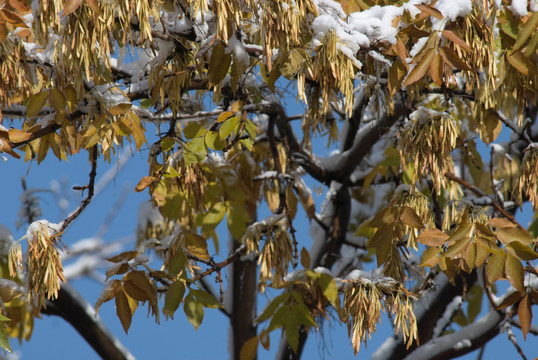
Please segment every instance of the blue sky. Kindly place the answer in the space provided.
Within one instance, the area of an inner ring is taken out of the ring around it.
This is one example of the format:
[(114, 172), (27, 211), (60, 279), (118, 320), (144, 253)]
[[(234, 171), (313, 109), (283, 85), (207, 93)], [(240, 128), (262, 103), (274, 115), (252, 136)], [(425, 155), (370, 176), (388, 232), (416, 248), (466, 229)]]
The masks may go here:
[[(138, 359), (156, 358), (161, 359), (228, 359), (229, 349), (228, 319), (217, 310), (206, 309), (204, 322), (196, 332), (179, 308), (173, 321), (162, 319), (160, 326), (146, 318), (147, 308), (143, 306), (136, 311), (128, 336), (124, 332), (116, 315), (114, 303), (110, 302), (101, 306), (100, 315), (105, 323), (120, 340)], [(69, 227), (62, 240), (69, 246), (79, 240), (94, 236), (103, 222), (110, 216), (110, 210), (126, 187), (128, 195), (119, 210), (114, 215), (114, 221), (104, 236), (105, 241), (109, 242), (131, 236), (136, 228), (136, 216), (139, 204), (149, 198), (147, 191), (137, 194), (133, 189), (141, 177), (147, 175), (147, 149), (140, 154), (134, 154), (125, 167), (93, 201), (80, 217)], [(51, 181), (67, 184), (67, 191), (71, 196), (69, 211), (73, 210), (83, 198), (79, 193), (70, 190), (73, 186), (87, 184), (90, 167), (87, 158), (87, 154), (83, 152), (66, 162), (60, 162), (51, 155), (40, 165), (10, 158), (0, 164), (3, 177), (0, 197), (4, 206), (0, 207), (0, 223), (13, 231), (16, 240), (26, 233), (25, 226), (18, 230), (14, 229), (19, 205), (18, 198), (22, 192), (21, 180), (27, 173), (26, 182), (29, 188), (50, 188)], [(13, 347), (21, 359), (94, 359), (98, 356), (65, 321), (57, 317), (45, 316), (41, 319), (36, 319), (34, 333), (30, 342), (20, 345), (12, 339)], [(324, 324), (323, 331), (309, 337), (303, 359), (331, 358), (338, 359), (355, 359), (345, 327), (332, 322)], [(494, 359), (518, 356), (513, 346), (506, 339), (506, 334), (500, 334), (494, 344), (488, 345), (483, 359)], [(39, 192), (43, 213), (42, 217), (54, 222), (60, 222), (65, 216), (58, 208), (52, 193)], [(366, 358), (393, 332), (386, 317), (367, 347), (362, 346), (357, 357)], [(92, 279), (82, 279), (72, 283), (93, 306), (102, 288), (102, 284)], [(271, 339), (271, 351), (259, 350), (259, 359), (272, 359), (278, 347), (280, 331), (275, 331)], [(536, 342), (531, 334), (527, 343), (523, 343), (519, 330), (513, 330), (528, 355)], [(110, 164), (99, 161), (97, 180), (110, 169), (117, 166), (115, 160)], [(294, 224), (297, 229), (304, 229), (309, 225), (304, 213), (299, 213)], [(312, 239), (300, 238), (301, 246), (309, 247)], [(318, 211), (323, 195), (314, 195)], [(289, 114), (299, 113), (301, 108), (292, 106)], [(262, 294), (259, 306), (263, 307), (267, 297)], [(309, 179), (308, 185), (320, 185)], [(226, 254), (224, 249), (219, 258), (224, 259)], [(476, 353), (465, 358), (476, 359)], [(220, 239), (226, 239), (227, 234), (222, 234)], [(134, 244), (128, 244), (126, 249), (131, 249)]]

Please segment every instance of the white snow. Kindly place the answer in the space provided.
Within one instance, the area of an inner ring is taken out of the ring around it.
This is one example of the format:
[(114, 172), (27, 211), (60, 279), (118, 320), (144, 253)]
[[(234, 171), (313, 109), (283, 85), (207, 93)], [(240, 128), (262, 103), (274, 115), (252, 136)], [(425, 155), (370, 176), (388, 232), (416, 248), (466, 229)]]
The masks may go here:
[(528, 12), (527, 9), (527, 0), (512, 0), (512, 4), (507, 8), (512, 11), (513, 14), (521, 17), (526, 16)]
[(455, 313), (461, 306), (463, 302), (463, 298), (460, 296), (456, 296), (447, 306), (441, 318), (439, 318), (437, 322), (433, 331), (433, 338), (436, 338), (440, 336), (444, 330), (450, 323)]
[(435, 4), (435, 8), (439, 10), (443, 15), (443, 16), (448, 18), (452, 21), (455, 21), (457, 17), (464, 16), (472, 11), (472, 0), (440, 0)]
[(455, 344), (454, 347), (455, 350), (460, 350), (471, 347), (472, 346), (472, 342), (470, 340), (466, 339), (464, 339)]
[(237, 39), (236, 35), (232, 35), (228, 41), (228, 46), (231, 48), (234, 55), (234, 61), (238, 61), (240, 63), (245, 66), (248, 66), (250, 63), (250, 58), (241, 40)]
[(33, 222), (28, 227), (26, 235), (28, 241), (33, 242), (35, 234), (42, 231), (46, 233), (46, 236), (52, 236), (59, 232), (63, 222), (61, 223), (52, 223), (45, 219), (41, 219)]

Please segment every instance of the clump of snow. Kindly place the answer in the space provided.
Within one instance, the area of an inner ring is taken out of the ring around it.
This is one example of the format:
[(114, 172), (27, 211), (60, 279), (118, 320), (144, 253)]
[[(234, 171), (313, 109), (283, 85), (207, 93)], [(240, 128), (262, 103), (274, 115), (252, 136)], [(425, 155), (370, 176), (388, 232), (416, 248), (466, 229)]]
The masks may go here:
[(440, 0), (435, 4), (435, 8), (441, 12), (444, 17), (448, 18), (452, 21), (455, 21), (457, 17), (464, 16), (472, 11), (472, 0)]
[(232, 35), (228, 41), (228, 46), (231, 48), (234, 55), (234, 61), (238, 61), (240, 63), (245, 66), (248, 66), (250, 63), (250, 58), (241, 40), (237, 39), (237, 37)]
[(36, 233), (43, 232), (49, 237), (54, 235), (58, 233), (63, 223), (52, 223), (45, 219), (41, 219), (33, 222), (29, 225), (26, 235), (29, 242), (34, 241), (34, 237)]
[(521, 17), (526, 16), (528, 12), (527, 7), (527, 0), (512, 0), (512, 3), (508, 8), (513, 14)]
[(466, 339), (458, 342), (454, 345), (454, 350), (462, 350), (466, 348), (468, 348), (472, 346), (472, 342), (470, 340)]

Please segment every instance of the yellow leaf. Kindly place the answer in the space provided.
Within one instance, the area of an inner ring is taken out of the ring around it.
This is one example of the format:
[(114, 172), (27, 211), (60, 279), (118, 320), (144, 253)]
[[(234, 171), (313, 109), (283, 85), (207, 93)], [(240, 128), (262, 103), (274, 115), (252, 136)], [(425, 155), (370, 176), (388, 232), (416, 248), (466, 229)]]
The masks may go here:
[(435, 8), (429, 5), (425, 5), (421, 4), (419, 5), (415, 5), (418, 9), (425, 13), (438, 19), (441, 20), (443, 19), (443, 16), (441, 12)]
[(132, 107), (132, 104), (130, 103), (122, 103), (118, 104), (109, 109), (109, 111), (110, 115), (114, 116), (124, 114)]
[(400, 216), (400, 220), (405, 224), (413, 228), (418, 229), (422, 229), (424, 226), (421, 220), (414, 210), (411, 208), (407, 206), (403, 206), (402, 209)]
[(538, 12), (536, 12), (529, 18), (528, 18), (521, 30), (518, 33), (517, 39), (513, 47), (512, 52), (516, 51), (522, 48), (527, 40), (536, 30), (538, 26)]
[(423, 78), (427, 72), (430, 66), (430, 62), (435, 54), (435, 49), (428, 49), (426, 53), (415, 67), (411, 70), (404, 83), (403, 86), (406, 87), (415, 82)]
[(439, 49), (440, 53), (444, 60), (448, 63), (453, 67), (461, 70), (472, 71), (472, 70), (469, 65), (464, 62), (461, 59), (452, 49), (443, 46)]
[(127, 334), (131, 324), (132, 316), (132, 311), (128, 300), (126, 295), (121, 288), (117, 293), (115, 297), (116, 313), (119, 319), (126, 334)]
[(195, 234), (188, 233), (184, 235), (186, 240), (185, 246), (186, 250), (191, 254), (199, 258), (205, 260), (209, 260), (210, 256), (207, 249), (207, 241), (202, 236)]
[(26, 107), (26, 115), (29, 117), (37, 116), (45, 104), (48, 98), (48, 91), (44, 90), (45, 91), (42, 91), (32, 95), (28, 100)]
[(63, 93), (59, 90), (55, 88), (53, 88), (49, 93), (49, 97), (48, 95), (50, 105), (57, 111), (60, 112), (65, 110), (66, 103), (66, 99)]
[(504, 227), (506, 228), (501, 228), (496, 231), (497, 238), (504, 244), (508, 244), (513, 241), (517, 241), (523, 244), (528, 245), (532, 244), (534, 242), (534, 238), (528, 233), (518, 228), (512, 227)]
[(220, 123), (232, 116), (234, 116), (234, 112), (230, 111), (225, 111), (218, 115), (216, 122), (219, 123)]
[(489, 284), (493, 284), (497, 280), (503, 276), (505, 271), (505, 266), (507, 255), (503, 253), (499, 254), (494, 253), (489, 259), (487, 265), (486, 271), (487, 279)]
[(518, 51), (511, 54), (507, 53), (506, 57), (509, 63), (520, 72), (525, 75), (529, 75), (529, 73), (536, 74), (538, 70), (535, 64), (534, 64), (521, 52)]
[(82, 0), (67, 0), (66, 5), (65, 5), (63, 10), (62, 17), (68, 15), (72, 13), (78, 9), (82, 2)]
[(136, 193), (137, 192), (141, 192), (142, 191), (153, 183), (154, 180), (155, 182), (155, 178), (150, 176), (144, 176), (139, 182), (135, 188)]
[[(129, 290), (133, 290), (132, 292), (137, 294), (138, 296), (143, 297), (147, 300), (148, 299), (154, 303), (156, 303), (157, 299), (156, 291), (153, 284), (150, 280), (146, 275), (144, 271), (130, 271), (123, 277), (124, 285), (124, 289), (127, 290), (126, 284), (129, 284)], [(132, 297), (130, 292), (126, 291), (133, 299), (140, 300), (133, 296)]]
[(523, 298), (520, 303), (518, 307), (518, 317), (520, 321), (521, 327), (522, 332), (525, 340), (528, 333), (530, 329), (532, 321), (532, 314), (531, 303), (528, 292)]
[(444, 64), (441, 56), (439, 53), (435, 53), (435, 54), (430, 64), (430, 69), (429, 67), (430, 75), (435, 84), (440, 87), (443, 83), (443, 68)]
[(448, 235), (438, 229), (434, 228), (432, 229), (428, 229), (421, 232), (417, 239), (419, 243), (430, 246), (442, 246), (446, 241), (449, 237)]
[(241, 349), (240, 354), (240, 360), (253, 360), (256, 358), (258, 343), (258, 336), (254, 336), (254, 337), (245, 342), (245, 343)]
[(504, 218), (499, 218), (495, 217), (497, 218), (492, 218), (489, 220), (489, 224), (493, 227), (497, 228), (512, 227), (517, 227), (517, 225), (510, 221)]
[(505, 267), (506, 275), (513, 287), (521, 293), (524, 293), (525, 289), (524, 290), (523, 267), (520, 261), (512, 255), (508, 255), (506, 258), (506, 262)]
[(9, 140), (13, 143), (19, 143), (21, 142), (28, 141), (32, 135), (32, 133), (27, 132), (17, 129), (9, 129)]

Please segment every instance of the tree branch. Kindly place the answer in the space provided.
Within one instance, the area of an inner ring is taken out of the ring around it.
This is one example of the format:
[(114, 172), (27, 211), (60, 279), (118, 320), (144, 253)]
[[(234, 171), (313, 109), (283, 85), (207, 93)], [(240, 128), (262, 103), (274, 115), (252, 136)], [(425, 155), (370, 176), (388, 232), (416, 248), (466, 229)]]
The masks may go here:
[(88, 193), (87, 197), (83, 200), (79, 207), (64, 221), (58, 233), (63, 233), (70, 223), (75, 220), (90, 203), (94, 195), (94, 188), (96, 175), (97, 161), (97, 145), (94, 145), (90, 153), (91, 169), (89, 176), (89, 182), (87, 186), (82, 187), (82, 189), (87, 189)]
[(67, 284), (62, 284), (58, 294), (58, 298), (52, 301), (46, 300), (46, 307), (41, 310), (42, 314), (60, 316), (72, 326), (97, 353), (102, 359), (119, 360), (134, 360), (134, 357), (105, 326), (100, 319), (96, 318), (94, 308), (73, 288)]

